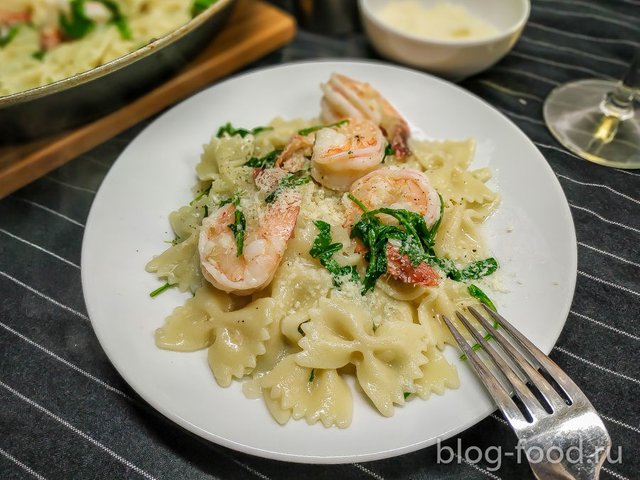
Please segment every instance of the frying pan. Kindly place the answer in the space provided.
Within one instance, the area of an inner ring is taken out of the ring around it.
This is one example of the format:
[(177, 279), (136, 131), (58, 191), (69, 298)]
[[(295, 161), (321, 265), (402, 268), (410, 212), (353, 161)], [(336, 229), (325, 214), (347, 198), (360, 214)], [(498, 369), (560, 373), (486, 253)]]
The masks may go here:
[(0, 145), (21, 142), (53, 134), (86, 123), (117, 109), (161, 83), (182, 67), (201, 50), (220, 29), (231, 12), (236, 0), (218, 0), (216, 3), (184, 25), (136, 50), (100, 66), (54, 83), (9, 95), (0, 96)]

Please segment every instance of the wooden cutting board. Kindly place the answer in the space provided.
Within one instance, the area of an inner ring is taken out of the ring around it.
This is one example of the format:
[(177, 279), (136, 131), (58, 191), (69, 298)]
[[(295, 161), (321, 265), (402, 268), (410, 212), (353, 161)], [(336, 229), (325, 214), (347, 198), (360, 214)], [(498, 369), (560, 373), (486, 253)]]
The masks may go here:
[(24, 144), (0, 148), (0, 199), (132, 126), (144, 119), (187, 97), (215, 80), (231, 73), (289, 42), (295, 33), (295, 21), (291, 16), (270, 5), (257, 0), (240, 0), (225, 27), (196, 59), (176, 76), (147, 94), (124, 107), (91, 123), (65, 133)]

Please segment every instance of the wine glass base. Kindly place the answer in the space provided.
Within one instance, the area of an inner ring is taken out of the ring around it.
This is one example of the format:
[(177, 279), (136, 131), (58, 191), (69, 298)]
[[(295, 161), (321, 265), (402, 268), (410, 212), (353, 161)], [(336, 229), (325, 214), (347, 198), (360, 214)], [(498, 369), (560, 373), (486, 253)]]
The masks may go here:
[(621, 117), (605, 113), (602, 104), (608, 93), (616, 89), (618, 82), (599, 80), (582, 80), (562, 85), (551, 92), (545, 101), (543, 112), (546, 125), (557, 140), (569, 150), (582, 158), (602, 165), (620, 168), (633, 169), (640, 169), (640, 112), (638, 108)]

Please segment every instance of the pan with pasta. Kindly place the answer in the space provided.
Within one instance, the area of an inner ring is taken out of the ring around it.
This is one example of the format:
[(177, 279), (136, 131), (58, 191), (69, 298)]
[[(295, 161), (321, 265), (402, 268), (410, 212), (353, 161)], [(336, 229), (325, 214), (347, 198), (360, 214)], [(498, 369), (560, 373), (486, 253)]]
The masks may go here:
[(487, 168), (470, 169), (475, 149), (474, 139), (422, 141), (412, 137), (407, 120), (370, 84), (335, 73), (322, 87), (321, 112), (309, 111), (309, 119), (286, 120), (277, 118), (267, 125), (246, 129), (223, 125), (204, 148), (196, 170), (198, 180), (192, 201), (171, 213), (170, 220), (175, 236), (167, 250), (147, 263), (147, 269), (167, 283), (152, 293), (154, 297), (172, 286), (194, 295), (175, 309), (156, 332), (155, 341), (159, 348), (186, 352), (205, 350), (213, 377), (222, 388), (241, 380), (246, 396), (262, 399), (275, 420), (283, 424), (292, 418), (344, 428), (352, 422), (354, 395), (362, 395), (382, 416), (393, 416), (395, 408), (415, 399), (426, 400), (433, 392), (441, 395), (460, 384), (456, 369), (441, 352), (451, 338), (438, 317), (477, 302), (491, 303), (480, 282), (497, 270), (499, 264), (483, 242), (482, 225), (497, 207), (500, 197), (486, 185), (492, 174)]
[(99, 66), (128, 53), (173, 30), (184, 24), (214, 1), (195, 0), (6, 0), (0, 7), (0, 96), (11, 94), (52, 83)]
[(107, 113), (130, 101), (165, 79), (196, 55), (222, 25), (235, 0), (5, 0), (0, 6), (0, 143), (19, 141), (49, 134), (84, 123)]

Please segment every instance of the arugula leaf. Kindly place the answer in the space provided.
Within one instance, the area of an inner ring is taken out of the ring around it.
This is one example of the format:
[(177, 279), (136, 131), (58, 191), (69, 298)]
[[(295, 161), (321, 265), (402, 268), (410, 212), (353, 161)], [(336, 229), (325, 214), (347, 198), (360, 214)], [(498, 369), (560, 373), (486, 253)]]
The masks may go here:
[(259, 126), (252, 129), (251, 132), (252, 135), (256, 135), (261, 132), (265, 131), (269, 131), (273, 130), (273, 127), (267, 126), (268, 127), (263, 126)]
[(297, 171), (299, 172), (290, 173), (283, 177), (280, 181), (276, 188), (265, 197), (265, 203), (273, 203), (277, 197), (284, 189), (293, 187), (309, 183), (311, 177), (307, 175), (308, 176), (302, 176), (302, 171)]
[[(475, 351), (482, 349), (482, 346), (478, 343), (474, 343), (471, 347), (472, 350)], [(468, 358), (466, 354), (462, 354), (458, 357), (463, 361), (466, 361)], [(484, 336), (485, 340), (489, 340), (494, 337), (490, 336), (492, 335), (487, 334)]]
[(13, 40), (17, 34), (19, 30), (20, 26), (18, 25), (15, 25), (4, 28), (0, 26), (0, 48), (2, 48), (9, 44)]
[(486, 305), (495, 311), (497, 310), (494, 304), (489, 298), (480, 288), (473, 284), (472, 284), (467, 287), (468, 291), (471, 296), (477, 299), (482, 303)]
[(82, 38), (92, 31), (96, 24), (91, 19), (86, 16), (84, 9), (85, 0), (71, 0), (70, 5), (70, 18), (60, 12), (59, 19), (59, 23), (61, 28), (66, 36), (73, 39), (78, 39)]
[[(429, 237), (430, 232), (422, 216), (417, 213), (402, 209), (381, 208), (369, 211), (353, 194), (347, 196), (363, 210), (360, 220), (353, 225), (351, 231), (351, 238), (358, 237), (368, 249), (365, 258), (368, 262), (363, 284), (362, 295), (374, 288), (377, 279), (387, 271), (387, 245), (390, 240), (399, 240), (401, 244), (400, 253), (408, 255), (414, 265), (422, 263), (427, 257), (426, 252), (433, 246), (424, 243)], [(400, 226), (384, 224), (376, 215), (382, 213), (392, 216), (400, 222)]]
[(39, 50), (35, 52), (33, 52), (31, 56), (35, 59), (41, 61), (43, 60), (46, 54), (46, 51), (44, 50)]
[(240, 209), (236, 207), (234, 214), (234, 223), (227, 225), (232, 231), (236, 241), (236, 245), (237, 251), (236, 256), (239, 257), (243, 254), (243, 249), (244, 237), (246, 229), (246, 220), (244, 214)]
[(273, 130), (273, 127), (267, 127), (261, 126), (254, 128), (250, 130), (242, 128), (235, 128), (229, 121), (218, 129), (216, 136), (219, 138), (226, 134), (230, 136), (240, 135), (243, 138), (249, 134), (255, 135), (263, 131)]
[(165, 283), (164, 285), (151, 292), (149, 294), (152, 298), (156, 296), (170, 288), (174, 286), (173, 284)]
[(274, 166), (278, 156), (282, 153), (283, 149), (276, 149), (259, 158), (257, 157), (252, 157), (243, 165), (245, 166), (257, 168), (270, 168)]
[(209, 7), (217, 2), (217, 0), (194, 0), (191, 9), (191, 14), (193, 18), (198, 15), (204, 11)]
[(212, 187), (212, 184), (211, 184), (192, 200), (189, 204), (190, 206), (209, 194)]
[[(497, 261), (493, 257), (475, 262), (460, 270), (451, 259), (439, 258), (435, 253), (434, 248), (435, 236), (440, 225), (444, 210), (442, 199), (439, 219), (429, 229), (424, 219), (420, 214), (403, 209), (381, 208), (374, 210), (367, 210), (363, 203), (349, 193), (348, 197), (364, 211), (360, 220), (353, 225), (351, 231), (351, 238), (358, 237), (368, 249), (365, 259), (369, 262), (363, 284), (363, 295), (374, 288), (378, 278), (386, 272), (387, 267), (386, 250), (389, 240), (396, 240), (400, 242), (399, 252), (403, 255), (407, 255), (414, 267), (422, 263), (426, 263), (434, 267), (438, 267), (450, 278), (456, 281), (480, 278), (492, 274), (498, 267)], [(382, 214), (391, 216), (398, 220), (400, 225), (386, 225), (375, 215)]]
[(120, 34), (121, 38), (128, 40), (132, 38), (132, 34), (129, 26), (128, 21), (121, 11), (118, 5), (115, 1), (111, 0), (97, 0), (101, 3), (110, 11), (111, 15), (111, 20), (108, 22), (116, 26)]
[(232, 203), (236, 206), (238, 206), (240, 202), (241, 194), (241, 192), (237, 192), (231, 197), (223, 200), (219, 202), (218, 207), (221, 207), (230, 203)]
[(332, 258), (333, 254), (339, 251), (343, 247), (343, 243), (331, 243), (330, 224), (321, 220), (315, 220), (313, 223), (319, 231), (309, 252), (312, 257), (319, 259), (321, 265), (327, 269), (331, 274), (333, 278), (333, 285), (340, 288), (342, 282), (341, 278), (345, 276), (351, 276), (351, 280), (355, 282), (359, 281), (360, 279), (355, 266), (341, 266)]
[(298, 134), (304, 136), (324, 128), (336, 128), (349, 123), (349, 119), (345, 119), (338, 122), (328, 125), (320, 125), (314, 126), (299, 130)]
[(477, 261), (460, 270), (454, 267), (451, 267), (452, 262), (446, 264), (445, 268), (442, 269), (446, 271), (448, 277), (456, 281), (470, 280), (476, 280), (494, 273), (498, 267), (497, 261), (492, 257)]
[(440, 205), (440, 209), (438, 218), (431, 227), (429, 231), (429, 235), (427, 239), (426, 238), (426, 243), (430, 245), (435, 245), (435, 238), (441, 224), (442, 219), (444, 215), (444, 201), (439, 192), (438, 194)]

